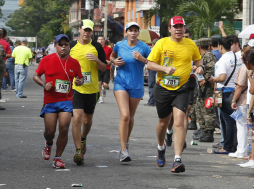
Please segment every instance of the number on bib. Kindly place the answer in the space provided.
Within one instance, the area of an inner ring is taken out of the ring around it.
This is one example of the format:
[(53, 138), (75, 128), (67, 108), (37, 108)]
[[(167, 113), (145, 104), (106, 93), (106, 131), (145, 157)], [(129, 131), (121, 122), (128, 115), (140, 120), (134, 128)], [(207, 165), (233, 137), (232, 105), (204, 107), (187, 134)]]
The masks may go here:
[(56, 79), (55, 86), (55, 91), (61, 93), (69, 93), (70, 87), (70, 81), (68, 81)]

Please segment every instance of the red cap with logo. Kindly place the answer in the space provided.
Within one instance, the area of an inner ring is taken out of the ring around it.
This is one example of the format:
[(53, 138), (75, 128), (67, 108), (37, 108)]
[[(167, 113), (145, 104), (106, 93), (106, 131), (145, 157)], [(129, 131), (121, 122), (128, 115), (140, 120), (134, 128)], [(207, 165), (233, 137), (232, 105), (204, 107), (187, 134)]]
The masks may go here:
[(169, 26), (173, 26), (177, 24), (181, 24), (185, 25), (185, 23), (184, 19), (180, 16), (174, 16), (176, 17), (172, 17), (169, 22)]

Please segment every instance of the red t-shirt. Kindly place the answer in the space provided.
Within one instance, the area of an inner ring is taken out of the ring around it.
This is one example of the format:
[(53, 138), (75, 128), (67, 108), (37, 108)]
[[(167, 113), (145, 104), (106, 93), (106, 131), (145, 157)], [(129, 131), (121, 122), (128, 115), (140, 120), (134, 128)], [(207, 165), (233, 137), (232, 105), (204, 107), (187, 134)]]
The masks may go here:
[[(61, 59), (61, 63), (56, 53), (54, 53), (43, 58), (40, 63), (37, 69), (36, 68), (36, 73), (39, 75), (45, 75), (45, 80), (48, 84), (48, 82), (52, 82), (52, 87), (50, 91), (46, 91), (44, 88), (44, 105), (49, 103), (53, 103), (63, 101), (73, 100), (72, 89), (72, 82), (74, 77), (78, 76), (79, 78), (83, 78), (83, 76), (81, 72), (81, 68), (79, 62), (69, 56), (69, 57), (68, 61), (64, 60)], [(63, 89), (64, 91), (66, 93), (63, 93)], [(63, 69), (66, 68), (65, 70)]]
[(0, 41), (0, 43), (3, 47), (3, 48), (5, 55), (4, 60), (5, 62), (7, 58), (6, 57), (7, 54), (12, 54), (12, 52), (9, 44), (3, 37)]
[[(104, 46), (103, 48), (106, 55), (106, 60), (110, 60), (110, 56), (113, 50), (109, 47), (105, 45)], [(110, 64), (109, 66), (108, 64), (106, 69), (110, 69)]]

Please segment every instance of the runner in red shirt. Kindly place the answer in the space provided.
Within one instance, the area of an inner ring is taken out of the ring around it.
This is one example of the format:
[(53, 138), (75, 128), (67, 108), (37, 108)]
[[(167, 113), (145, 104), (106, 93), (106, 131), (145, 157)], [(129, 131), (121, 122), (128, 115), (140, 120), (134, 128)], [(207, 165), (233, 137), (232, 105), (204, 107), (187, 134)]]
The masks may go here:
[[(97, 42), (101, 44), (104, 50), (106, 55), (107, 67), (105, 72), (101, 72), (99, 69), (99, 90), (100, 94), (99, 103), (103, 103), (103, 97), (107, 96), (106, 95), (106, 88), (107, 90), (109, 86), (108, 86), (110, 78), (110, 73), (111, 65), (110, 56), (113, 50), (109, 47), (106, 44), (105, 46), (105, 41), (104, 37), (100, 36), (99, 36), (97, 40)], [(102, 81), (103, 83), (103, 89), (102, 86)], [(102, 98), (102, 94), (103, 92), (103, 96)]]
[[(57, 124), (57, 119), (59, 119), (59, 135), (57, 141), (56, 155), (53, 161), (53, 167), (58, 168), (65, 168), (65, 164), (61, 160), (61, 156), (66, 145), (68, 140), (68, 133), (69, 127), (71, 120), (73, 108), (72, 102), (73, 98), (72, 91), (72, 82), (74, 77), (76, 76), (75, 85), (79, 86), (83, 84), (84, 81), (79, 62), (69, 56), (70, 47), (69, 46), (69, 37), (63, 34), (59, 34), (61, 35), (56, 36), (55, 45), (57, 53), (52, 54), (47, 56), (42, 59), (35, 73), (33, 78), (35, 82), (44, 88), (44, 101), (42, 110), (40, 116), (44, 118), (45, 125), (45, 129), (44, 136), (46, 140), (45, 146), (42, 155), (45, 160), (49, 160), (50, 157)], [(42, 80), (40, 76), (44, 74), (45, 76), (45, 81)]]

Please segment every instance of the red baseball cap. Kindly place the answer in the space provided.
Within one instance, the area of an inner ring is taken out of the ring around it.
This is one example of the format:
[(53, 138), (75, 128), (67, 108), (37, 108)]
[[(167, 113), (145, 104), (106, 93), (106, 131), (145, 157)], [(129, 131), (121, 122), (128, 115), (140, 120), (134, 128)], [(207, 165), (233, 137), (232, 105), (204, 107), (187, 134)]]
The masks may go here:
[(184, 19), (180, 16), (174, 16), (176, 17), (172, 17), (169, 22), (169, 26), (173, 26), (177, 24), (181, 24), (185, 25), (185, 23)]

